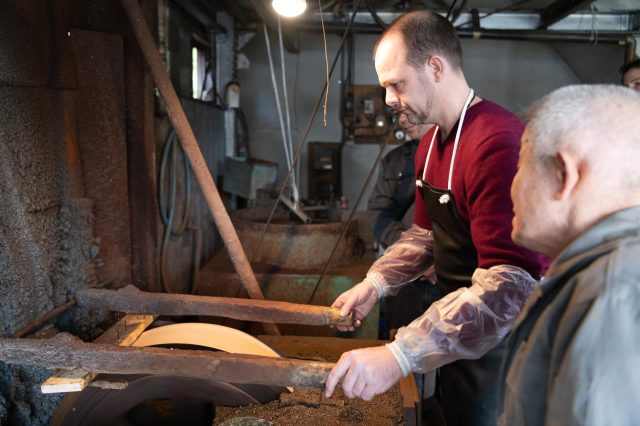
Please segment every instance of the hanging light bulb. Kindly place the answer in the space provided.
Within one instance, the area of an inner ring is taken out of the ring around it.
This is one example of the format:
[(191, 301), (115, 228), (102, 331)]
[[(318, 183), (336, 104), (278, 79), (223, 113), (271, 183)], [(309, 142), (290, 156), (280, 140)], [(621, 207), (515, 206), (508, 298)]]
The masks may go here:
[(306, 7), (306, 0), (272, 0), (272, 6), (277, 13), (283, 16), (288, 17), (293, 17), (297, 16), (301, 14), (305, 11)]

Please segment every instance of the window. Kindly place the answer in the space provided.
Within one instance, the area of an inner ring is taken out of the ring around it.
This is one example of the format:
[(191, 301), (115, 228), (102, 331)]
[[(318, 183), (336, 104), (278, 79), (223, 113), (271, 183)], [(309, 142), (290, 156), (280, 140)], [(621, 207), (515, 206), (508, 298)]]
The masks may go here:
[(196, 46), (192, 46), (192, 97), (195, 99), (203, 99), (203, 91), (209, 88), (205, 86), (206, 72), (206, 61), (204, 49), (202, 49)]

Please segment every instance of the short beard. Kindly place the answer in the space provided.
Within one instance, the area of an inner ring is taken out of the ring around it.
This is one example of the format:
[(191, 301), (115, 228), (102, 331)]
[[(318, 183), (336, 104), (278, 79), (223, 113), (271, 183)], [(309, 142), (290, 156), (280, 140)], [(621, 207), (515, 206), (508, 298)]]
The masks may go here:
[(405, 114), (407, 121), (413, 125), (422, 125), (433, 124), (433, 120), (429, 120), (432, 110), (434, 99), (433, 90), (429, 91), (429, 86), (424, 75), (419, 75), (420, 81), (425, 89), (426, 98), (424, 103), (423, 108), (424, 113), (418, 114), (410, 108), (406, 108), (402, 109), (401, 113)]

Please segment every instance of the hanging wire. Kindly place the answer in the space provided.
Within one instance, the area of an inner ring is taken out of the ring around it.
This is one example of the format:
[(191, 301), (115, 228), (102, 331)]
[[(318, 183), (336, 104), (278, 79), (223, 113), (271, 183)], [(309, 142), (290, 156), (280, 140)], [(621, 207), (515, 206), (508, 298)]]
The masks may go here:
[[(287, 141), (289, 153), (293, 153), (293, 146), (291, 128), (290, 109), (288, 99), (288, 93), (286, 79), (285, 55), (284, 50), (283, 37), (280, 17), (278, 14), (278, 27), (279, 43), (281, 63), (282, 84), (284, 96), (287, 130)], [(298, 191), (294, 191), (294, 201), (297, 205), (299, 202), (299, 195)], [(297, 174), (292, 181), (299, 182), (299, 176)]]
[[(251, 256), (251, 262), (255, 258), (262, 244), (267, 231), (272, 221), (280, 199), (286, 187), (288, 181), (291, 177), (294, 169), (290, 168), (283, 182), (278, 195), (271, 210), (270, 214), (264, 227), (259, 240)], [(298, 162), (302, 152), (302, 148), (307, 138), (323, 98), (324, 92), (328, 87), (328, 82), (325, 82), (324, 86), (316, 103), (308, 122), (303, 135), (297, 147), (293, 160), (294, 165)], [(362, 0), (357, 0), (353, 10), (352, 15), (344, 32), (339, 46), (329, 71), (329, 78), (336, 67), (337, 61), (344, 46), (345, 41), (350, 33), (353, 24), (355, 20), (356, 14)]]
[[(269, 62), (271, 77), (278, 114), (282, 136), (283, 143), (285, 152), (285, 156), (288, 168), (291, 169), (293, 165), (292, 160), (292, 156), (289, 150), (281, 105), (280, 102), (280, 97), (275, 76), (275, 70), (271, 50), (269, 36), (266, 24), (263, 24), (263, 28), (265, 37), (265, 41), (267, 49), (267, 54)], [(291, 180), (291, 186), (295, 200), (299, 197), (295, 177), (295, 175)]]
[(327, 120), (326, 120), (328, 104), (329, 86), (330, 81), (328, 57), (326, 36), (323, 16), (322, 13), (322, 7), (321, 0), (318, 0), (320, 17), (323, 37), (325, 58), (326, 72), (326, 84), (325, 97), (323, 111), (323, 124), (326, 129), (327, 124)]
[(458, 0), (453, 0), (449, 9), (446, 15), (446, 17), (445, 19), (449, 20), (449, 19), (454, 8), (457, 3)]

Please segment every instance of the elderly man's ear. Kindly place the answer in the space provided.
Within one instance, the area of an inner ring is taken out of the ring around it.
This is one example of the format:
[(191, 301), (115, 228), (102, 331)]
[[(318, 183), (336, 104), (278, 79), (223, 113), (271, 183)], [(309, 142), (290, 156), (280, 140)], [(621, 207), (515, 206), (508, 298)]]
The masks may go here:
[(580, 164), (576, 157), (572, 154), (565, 151), (558, 151), (555, 156), (554, 161), (556, 168), (556, 184), (557, 184), (554, 197), (557, 201), (565, 201), (573, 194), (578, 184), (580, 177)]

